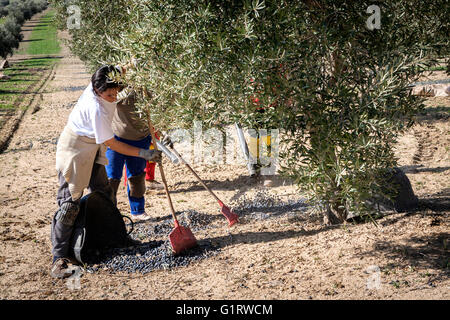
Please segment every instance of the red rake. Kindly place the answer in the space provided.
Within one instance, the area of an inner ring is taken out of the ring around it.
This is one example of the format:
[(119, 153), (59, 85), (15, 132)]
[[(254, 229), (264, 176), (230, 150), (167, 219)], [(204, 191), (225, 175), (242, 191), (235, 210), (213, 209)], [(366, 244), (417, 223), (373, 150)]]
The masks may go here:
[[(197, 241), (191, 230), (187, 228), (180, 225), (176, 217), (171, 198), (168, 188), (163, 168), (161, 161), (158, 165), (160, 172), (162, 182), (163, 180), (164, 187), (167, 197), (171, 211), (174, 222), (175, 227), (169, 235), (169, 239), (174, 253), (176, 255), (180, 253), (197, 245)], [(154, 130), (152, 125), (150, 121), (150, 117), (148, 117), (148, 121), (150, 132), (152, 137), (152, 141), (156, 141)], [(157, 151), (157, 146), (155, 142), (154, 146)]]
[(175, 216), (174, 221), (175, 227), (169, 235), (169, 238), (174, 254), (178, 254), (197, 245), (197, 241), (190, 229), (180, 225)]
[(173, 147), (171, 148), (174, 154), (178, 157), (180, 161), (184, 163), (186, 166), (193, 174), (196, 177), (206, 190), (208, 190), (211, 195), (216, 199), (221, 207), (221, 212), (227, 219), (229, 223), (229, 227), (233, 226), (234, 224), (238, 222), (238, 216), (217, 197), (212, 191), (204, 182), (192, 168), (180, 155)]

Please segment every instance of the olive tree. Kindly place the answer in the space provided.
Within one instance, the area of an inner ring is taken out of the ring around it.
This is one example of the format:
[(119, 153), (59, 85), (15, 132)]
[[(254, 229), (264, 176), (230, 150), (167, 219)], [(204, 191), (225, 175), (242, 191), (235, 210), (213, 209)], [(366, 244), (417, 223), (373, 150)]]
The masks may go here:
[(32, 15), (43, 10), (47, 7), (47, 1), (41, 0), (3, 0), (0, 4), (2, 7), (0, 11), (0, 16), (5, 15), (4, 22), (0, 24), (0, 57), (6, 58), (8, 55), (12, 55), (14, 52), (19, 46), (20, 41), (22, 41), (23, 37), (21, 33), (21, 26), (26, 20), (30, 19)]
[(8, 15), (3, 24), (0, 24), (0, 57), (6, 58), (8, 55), (12, 55), (15, 49), (19, 48), (19, 44), (23, 37), (21, 33), (21, 28), (20, 24), (18, 24), (16, 20), (9, 16)]
[[(194, 120), (201, 120), (204, 126), (221, 126), (237, 122), (248, 127), (255, 127), (261, 118), (266, 128), (282, 128), (281, 154), (283, 174), (292, 177), (313, 203), (327, 212), (333, 222), (344, 222), (349, 212), (360, 213), (370, 211), (367, 200), (384, 192), (383, 184), (386, 170), (396, 165), (393, 149), (398, 134), (412, 123), (413, 117), (422, 106), (421, 99), (412, 95), (408, 87), (427, 68), (448, 53), (445, 1), (361, 1), (355, 2), (326, 0), (282, 1), (244, 0), (240, 1), (152, 0), (123, 0), (107, 2), (97, 0), (63, 1), (53, 0), (52, 4), (58, 9), (60, 25), (64, 27), (70, 14), (69, 7), (75, 5), (81, 14), (80, 28), (70, 28), (72, 50), (94, 68), (102, 63), (125, 63), (133, 59), (139, 61), (135, 68), (127, 72), (125, 81), (131, 86), (152, 93), (140, 98), (136, 111), (146, 111), (150, 104), (152, 116), (160, 127), (190, 127)], [(266, 107), (263, 115), (257, 112), (254, 97), (258, 97), (258, 105)]]

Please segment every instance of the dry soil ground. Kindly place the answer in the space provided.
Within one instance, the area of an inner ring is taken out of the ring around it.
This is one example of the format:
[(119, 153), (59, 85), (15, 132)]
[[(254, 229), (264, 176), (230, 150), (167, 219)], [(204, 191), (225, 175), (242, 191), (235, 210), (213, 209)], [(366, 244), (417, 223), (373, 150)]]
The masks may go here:
[[(64, 48), (58, 65), (45, 88), (37, 110), (25, 114), (7, 149), (0, 156), (0, 299), (277, 299), (450, 299), (450, 290), (448, 253), (450, 200), (449, 115), (449, 98), (429, 98), (427, 102), (430, 108), (399, 141), (398, 152), (400, 163), (410, 179), (414, 190), (420, 199), (420, 210), (406, 214), (392, 213), (378, 220), (378, 227), (371, 223), (350, 224), (332, 227), (323, 226), (321, 218), (302, 207), (283, 214), (274, 214), (269, 210), (248, 214), (234, 227), (228, 228), (226, 221), (219, 213), (217, 203), (195, 180), (184, 167), (174, 165), (165, 160), (166, 173), (176, 210), (192, 209), (215, 218), (209, 227), (195, 233), (198, 240), (210, 240), (222, 249), (214, 256), (194, 262), (188, 266), (154, 271), (146, 274), (121, 272), (112, 274), (106, 270), (83, 274), (78, 286), (72, 286), (65, 280), (54, 280), (49, 274), (51, 260), (50, 223), (56, 208), (57, 177), (54, 169), (56, 142), (74, 104), (89, 81), (90, 75), (81, 61)], [(227, 204), (235, 204), (243, 194), (251, 200), (257, 192), (262, 192), (268, 197), (276, 197), (285, 202), (301, 198), (293, 185), (279, 178), (271, 188), (264, 188), (261, 183), (248, 178), (245, 166), (233, 165), (194, 165), (195, 169)], [(169, 214), (165, 195), (148, 191), (146, 198), (148, 211), (154, 219), (146, 223), (155, 223)], [(119, 209), (125, 214), (129, 213), (124, 186), (119, 191)]]

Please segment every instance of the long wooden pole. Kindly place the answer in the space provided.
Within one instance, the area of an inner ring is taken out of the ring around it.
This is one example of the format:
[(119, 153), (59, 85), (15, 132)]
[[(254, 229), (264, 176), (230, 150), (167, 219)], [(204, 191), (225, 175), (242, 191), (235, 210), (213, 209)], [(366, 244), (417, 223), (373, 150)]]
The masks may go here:
[[(170, 210), (175, 223), (175, 227), (178, 227), (178, 222), (173, 205), (169, 191), (162, 164), (163, 163), (159, 161), (158, 166), (165, 191), (169, 204)], [(152, 123), (151, 124), (150, 113), (148, 109), (147, 112), (147, 117), (149, 129), (154, 145), (155, 150), (159, 150), (158, 149), (156, 142), (156, 137)]]

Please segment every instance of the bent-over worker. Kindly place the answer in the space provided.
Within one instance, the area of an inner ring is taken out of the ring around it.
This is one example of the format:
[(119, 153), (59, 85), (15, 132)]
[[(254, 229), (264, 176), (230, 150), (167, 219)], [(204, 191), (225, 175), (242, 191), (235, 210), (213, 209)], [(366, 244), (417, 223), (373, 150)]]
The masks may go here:
[(59, 181), (59, 188), (57, 194), (57, 202), (59, 207), (52, 220), (51, 233), (53, 261), (51, 269), (51, 276), (58, 278), (68, 277), (73, 273), (69, 267), (69, 249), (74, 223), (80, 209), (79, 203), (85, 189), (89, 188), (91, 192), (98, 190), (107, 193), (112, 199), (113, 194), (109, 184), (105, 168), (108, 160), (105, 156), (106, 146), (123, 154), (142, 158), (148, 161), (161, 161), (161, 151), (152, 150), (131, 146), (115, 139), (111, 124), (116, 106), (117, 94), (121, 87), (120, 83), (116, 80), (120, 73), (126, 71), (113, 66), (106, 65), (99, 68), (93, 75), (90, 83), (83, 93), (69, 116), (68, 121), (58, 141), (56, 155), (56, 165)]

